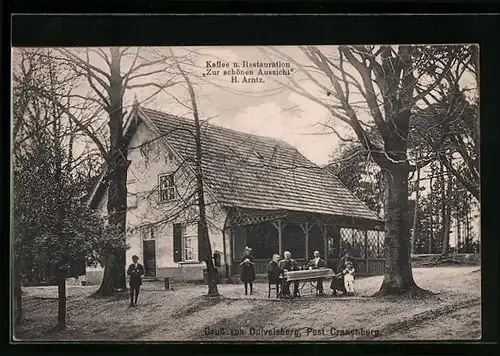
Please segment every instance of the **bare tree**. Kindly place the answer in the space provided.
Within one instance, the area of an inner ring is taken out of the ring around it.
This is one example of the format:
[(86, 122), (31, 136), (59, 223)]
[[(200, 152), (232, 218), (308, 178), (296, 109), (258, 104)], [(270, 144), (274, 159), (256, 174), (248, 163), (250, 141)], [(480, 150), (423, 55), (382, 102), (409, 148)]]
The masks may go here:
[[(97, 238), (106, 239), (101, 233), (104, 226), (99, 218), (92, 212), (80, 198), (85, 194), (87, 173), (81, 163), (87, 156), (87, 152), (73, 153), (73, 143), (80, 133), (79, 129), (72, 125), (64, 111), (51, 99), (38, 95), (38, 85), (43, 85), (48, 97), (65, 96), (73, 92), (77, 86), (77, 77), (71, 74), (67, 67), (62, 67), (47, 58), (47, 50), (41, 49), (30, 50), (22, 49), (15, 52), (15, 57), (20, 65), (14, 69), (15, 77), (13, 85), (14, 102), (23, 104), (14, 108), (13, 120), (19, 124), (13, 133), (14, 209), (14, 271), (16, 315), (16, 322), (20, 321), (22, 314), (21, 272), (31, 281), (43, 279), (50, 283), (55, 280), (58, 285), (58, 328), (66, 327), (66, 279), (69, 275), (78, 277), (82, 261), (90, 260), (100, 252), (92, 242)], [(72, 109), (70, 101), (66, 100), (60, 103), (69, 111)]]
[(478, 89), (478, 45), (465, 45), (463, 46), (446, 46), (429, 49), (425, 48), (419, 49), (419, 53), (428, 57), (422, 65), (423, 69), (434, 81), (438, 75), (434, 68), (443, 67), (444, 63), (453, 60), (454, 65), (444, 75), (441, 84), (436, 86), (430, 94), (421, 98), (426, 107), (416, 110), (411, 125), (413, 139), (416, 143), (416, 149), (429, 151), (426, 155), (427, 160), (439, 160), (452, 175), (479, 201), (480, 196), (479, 169), (479, 149), (480, 143), (479, 126)]
[[(409, 173), (415, 169), (408, 155), (408, 140), (410, 121), (414, 107), (435, 90), (459, 59), (454, 56), (444, 56), (441, 66), (436, 66), (433, 70), (434, 76), (428, 76), (427, 57), (421, 54), (416, 46), (386, 46), (341, 46), (328, 52), (313, 46), (299, 47), (306, 58), (307, 64), (277, 49), (263, 50), (267, 55), (281, 58), (295, 65), (303, 79), (315, 85), (315, 91), (308, 90), (297, 77), (289, 77), (288, 83), (280, 82), (293, 91), (325, 107), (335, 119), (349, 125), (357, 138), (383, 172), (385, 200), (384, 207), (386, 228), (385, 241), (386, 270), (383, 282), (377, 295), (394, 294), (420, 294), (424, 291), (416, 285), (412, 275), (409, 244), (410, 240), (408, 216), (404, 214), (408, 206), (408, 187)], [(375, 130), (377, 134), (375, 138), (368, 136), (366, 131), (367, 127)], [(363, 108), (368, 114), (362, 115)]]
[(200, 120), (195, 91), (192, 83), (188, 75), (182, 68), (182, 67), (170, 48), (170, 56), (174, 59), (177, 69), (181, 74), (188, 88), (193, 114), (195, 128), (195, 132), (194, 136), (196, 148), (195, 166), (196, 182), (196, 188), (200, 223), (198, 225), (198, 233), (202, 238), (204, 246), (204, 256), (202, 257), (206, 264), (208, 272), (207, 278), (208, 290), (208, 296), (217, 296), (219, 295), (217, 287), (217, 270), (213, 263), (211, 246), (209, 238), (206, 211), (206, 207), (204, 193), (204, 183), (202, 165), (202, 140)]
[[(109, 225), (117, 227), (125, 237), (127, 206), (127, 171), (130, 163), (127, 158), (128, 150), (128, 143), (125, 133), (125, 116), (124, 99), (127, 90), (138, 88), (154, 88), (156, 93), (176, 84), (172, 75), (166, 82), (159, 83), (153, 79), (156, 73), (168, 73), (168, 65), (163, 58), (157, 59), (146, 58), (140, 48), (133, 49), (129, 48), (110, 47), (107, 51), (101, 48), (88, 48), (81, 50), (75, 50), (63, 48), (56, 50), (58, 55), (56, 59), (71, 65), (75, 73), (85, 79), (90, 92), (85, 94), (74, 94), (68, 97), (73, 100), (91, 101), (96, 107), (96, 111), (90, 116), (95, 119), (104, 112), (108, 126), (108, 134), (106, 138), (99, 137), (99, 133), (89, 121), (84, 122), (67, 110), (61, 102), (61, 97), (51, 97), (55, 104), (66, 113), (76, 126), (86, 133), (98, 149), (105, 163), (105, 180), (108, 189), (107, 212)], [(96, 295), (103, 296), (113, 295), (117, 291), (126, 291), (125, 264), (125, 250), (119, 247), (112, 250), (104, 257), (104, 277)], [(39, 92), (43, 95), (48, 95), (43, 88), (39, 88)], [(104, 127), (100, 125), (100, 129), (105, 131)], [(127, 60), (128, 65), (124, 64)]]
[(177, 96), (170, 93), (165, 93), (186, 112), (181, 116), (185, 118), (176, 118), (171, 126), (167, 129), (163, 128), (161, 132), (136, 146), (129, 147), (130, 152), (140, 150), (141, 155), (145, 160), (144, 172), (135, 164), (133, 174), (147, 174), (149, 162), (158, 160), (165, 152), (164, 140), (189, 140), (194, 147), (193, 154), (181, 154), (169, 174), (175, 176), (176, 199), (166, 204), (162, 204), (154, 197), (161, 187), (134, 192), (137, 199), (137, 204), (141, 204), (143, 215), (136, 213), (136, 218), (143, 220), (148, 227), (153, 227), (159, 231), (171, 223), (182, 221), (185, 226), (196, 224), (198, 231), (198, 260), (205, 263), (207, 271), (208, 296), (218, 296), (217, 279), (217, 270), (214, 263), (209, 231), (224, 232), (213, 224), (216, 216), (220, 216), (222, 209), (217, 197), (212, 195), (207, 199), (206, 188), (209, 183), (203, 172), (203, 163), (210, 153), (204, 151), (203, 142), (210, 118), (202, 118), (198, 106), (198, 99), (195, 87), (197, 83), (198, 76), (190, 70), (195, 66), (192, 60), (193, 51), (188, 51), (187, 55), (183, 56), (173, 53), (172, 48), (165, 51), (159, 50), (155, 54), (165, 57), (165, 61), (172, 61), (176, 72), (180, 76), (179, 86), (187, 92), (186, 98), (179, 92)]

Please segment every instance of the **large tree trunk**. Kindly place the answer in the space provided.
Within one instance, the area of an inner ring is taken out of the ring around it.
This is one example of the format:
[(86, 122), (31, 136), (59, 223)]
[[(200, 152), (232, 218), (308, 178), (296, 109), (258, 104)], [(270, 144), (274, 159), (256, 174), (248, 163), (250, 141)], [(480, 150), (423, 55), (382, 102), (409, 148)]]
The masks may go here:
[(409, 244), (410, 240), (409, 225), (407, 210), (408, 206), (408, 172), (403, 165), (393, 165), (388, 169), (384, 169), (385, 203), (384, 202), (385, 220), (385, 238), (384, 242), (385, 262), (385, 272), (383, 282), (379, 291), (376, 295), (414, 295), (423, 291), (416, 284), (413, 278), (411, 264)]
[(111, 296), (115, 294), (115, 288), (113, 282), (114, 278), (111, 274), (113, 273), (114, 262), (115, 256), (111, 253), (106, 253), (103, 258), (104, 266), (103, 278), (101, 284), (99, 288), (93, 295), (98, 297), (103, 296)]
[[(123, 80), (120, 73), (120, 60), (119, 47), (110, 48), (111, 56), (110, 74), (111, 78), (110, 82), (109, 101), (110, 105), (108, 109), (110, 133), (110, 152), (107, 158), (108, 202), (107, 201), (108, 221), (109, 225), (118, 227), (118, 232), (122, 234), (124, 239), (126, 239), (127, 189), (127, 171), (130, 163), (127, 159), (127, 148), (123, 133)], [(127, 291), (125, 272), (126, 265), (125, 248), (118, 247), (108, 253), (106, 260), (104, 273), (102, 283), (96, 294), (102, 296), (109, 296), (113, 295), (118, 291)]]

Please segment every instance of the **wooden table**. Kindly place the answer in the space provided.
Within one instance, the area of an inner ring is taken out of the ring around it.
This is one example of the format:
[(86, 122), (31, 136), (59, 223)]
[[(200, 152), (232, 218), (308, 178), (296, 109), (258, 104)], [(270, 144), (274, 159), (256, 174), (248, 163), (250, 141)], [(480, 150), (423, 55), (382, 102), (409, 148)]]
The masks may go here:
[[(305, 283), (310, 282), (312, 286), (316, 288), (316, 293), (318, 293), (317, 287), (312, 284), (321, 278), (326, 278), (333, 277), (335, 274), (332, 269), (326, 268), (321, 268), (319, 269), (304, 270), (294, 271), (287, 271), (279, 277), (281, 286), (280, 291), (278, 295), (280, 298), (284, 298), (283, 291), (287, 288), (287, 284), (294, 282), (303, 282), (303, 286), (299, 288), (299, 292), (305, 285)], [(290, 296), (293, 298), (293, 292)]]

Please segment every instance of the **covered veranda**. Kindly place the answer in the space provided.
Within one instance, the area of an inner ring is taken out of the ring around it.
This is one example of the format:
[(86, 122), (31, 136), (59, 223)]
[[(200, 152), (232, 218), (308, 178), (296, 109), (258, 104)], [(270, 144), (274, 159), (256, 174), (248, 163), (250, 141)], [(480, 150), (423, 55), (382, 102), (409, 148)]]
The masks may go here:
[(327, 265), (335, 270), (343, 251), (348, 250), (357, 261), (359, 275), (371, 275), (382, 274), (384, 270), (383, 248), (384, 240), (383, 221), (351, 217), (280, 210), (267, 211), (248, 209), (231, 210), (226, 228), (227, 234), (230, 238), (232, 260), (230, 274), (236, 277), (239, 273), (239, 265), (244, 246), (252, 247), (252, 253), (256, 260), (256, 274), (265, 276), (267, 263), (271, 260), (273, 254), (277, 253), (282, 257), (284, 251), (291, 251), (293, 259), (297, 260), (299, 265), (304, 265), (311, 259), (315, 250), (320, 251), (322, 258), (326, 257)]

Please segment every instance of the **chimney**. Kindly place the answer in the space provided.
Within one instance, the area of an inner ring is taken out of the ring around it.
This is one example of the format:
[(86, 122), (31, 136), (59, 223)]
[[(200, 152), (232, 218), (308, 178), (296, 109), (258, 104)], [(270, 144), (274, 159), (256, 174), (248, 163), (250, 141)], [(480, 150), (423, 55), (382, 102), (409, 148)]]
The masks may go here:
[(136, 93), (134, 96), (134, 99), (132, 107), (131, 119), (134, 120), (138, 120), (138, 114), (139, 104)]
[(134, 96), (133, 109), (136, 110), (139, 106), (139, 104), (136, 93)]

